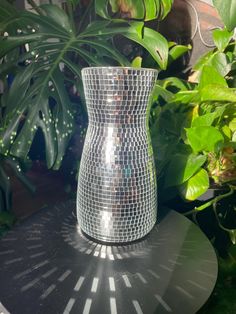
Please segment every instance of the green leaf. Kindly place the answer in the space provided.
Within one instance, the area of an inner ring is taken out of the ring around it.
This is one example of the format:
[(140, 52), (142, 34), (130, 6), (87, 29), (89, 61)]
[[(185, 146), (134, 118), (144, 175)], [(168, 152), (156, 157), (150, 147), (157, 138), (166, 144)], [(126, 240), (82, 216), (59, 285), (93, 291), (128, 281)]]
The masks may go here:
[(208, 113), (197, 117), (194, 119), (193, 120), (191, 126), (192, 127), (207, 126), (211, 126), (213, 123), (216, 117), (216, 113)]
[(226, 80), (224, 79), (214, 67), (205, 65), (202, 69), (202, 70), (199, 83), (199, 89), (201, 89), (208, 85), (213, 84), (222, 85), (220, 86), (228, 87)]
[(20, 36), (2, 36), (0, 39), (0, 58), (2, 57), (15, 48), (25, 44), (28, 43), (43, 39), (42, 38), (42, 36), (38, 34), (30, 34), (32, 35)]
[(199, 92), (196, 90), (193, 90), (189, 91), (179, 91), (175, 96), (174, 95), (173, 102), (179, 102), (183, 104), (187, 104), (197, 102), (199, 101)]
[(80, 3), (80, 0), (66, 0), (67, 4), (70, 5), (70, 3), (75, 10), (76, 6)]
[(123, 7), (124, 8), (123, 12), (127, 13), (129, 14), (129, 18), (134, 19), (138, 19), (143, 20), (145, 17), (145, 7), (143, 1), (124, 0), (120, 0), (118, 1), (119, 5), (119, 11), (121, 11)]
[(219, 144), (220, 146), (224, 141), (224, 140), (223, 136), (219, 130), (212, 126), (200, 126), (196, 127), (193, 127), (186, 129), (186, 133), (189, 144), (192, 148), (194, 152), (217, 152), (219, 148)]
[(209, 187), (209, 177), (207, 171), (204, 169), (200, 169), (199, 171), (186, 182), (181, 185), (179, 189), (181, 195), (186, 199), (191, 201), (196, 200), (196, 199), (207, 191)]
[(172, 47), (169, 51), (169, 59), (168, 63), (170, 64), (174, 61), (176, 60), (184, 54), (190, 50), (191, 50), (191, 45), (186, 46), (180, 45), (176, 45)]
[[(102, 17), (108, 19), (110, 19), (110, 17), (108, 13), (108, 0), (95, 0), (95, 5), (96, 13)], [(114, 8), (113, 6), (112, 8)]]
[(150, 0), (152, 1), (148, 0), (144, 0), (145, 6), (145, 19), (146, 21), (154, 19), (157, 15), (157, 10), (156, 1)]
[(231, 229), (233, 230), (229, 230), (228, 232), (230, 236), (231, 241), (235, 246), (236, 242), (236, 229)]
[(167, 65), (168, 57), (168, 43), (167, 41), (162, 35), (155, 31), (149, 28), (145, 27), (143, 29), (143, 38), (140, 38), (140, 37), (136, 29), (137, 25), (137, 23), (133, 24), (132, 22), (129, 29), (126, 34), (124, 32), (124, 36), (136, 42), (145, 48), (152, 56), (156, 62), (157, 62), (161, 69), (166, 69)]
[(110, 2), (111, 9), (113, 13), (116, 13), (117, 12), (119, 8), (118, 5), (118, 1), (116, 0), (112, 0), (108, 1)]
[(101, 17), (110, 19), (111, 18), (108, 13), (108, 3), (110, 3), (112, 10), (113, 13), (119, 13), (119, 16), (123, 14), (126, 18), (143, 20), (145, 17), (145, 9), (143, 1), (137, 1), (135, 2), (131, 0), (121, 0), (117, 1), (113, 0), (106, 1), (96, 0), (95, 3), (96, 13), (101, 16)]
[(214, 54), (210, 62), (209, 61), (209, 65), (213, 66), (222, 77), (225, 77), (231, 70), (231, 64), (228, 59), (228, 58), (225, 53), (219, 52), (218, 52)]
[(221, 130), (226, 137), (230, 140), (231, 140), (232, 134), (231, 129), (226, 125), (224, 125), (221, 129)]
[(225, 87), (221, 85), (214, 84), (210, 84), (206, 86), (200, 91), (200, 95), (199, 95), (201, 102), (213, 101), (216, 102), (230, 102), (232, 103), (236, 102), (236, 90), (231, 88)]
[[(118, 61), (120, 65), (124, 66), (128, 66), (130, 65), (127, 59), (122, 56), (115, 48), (111, 46), (109, 42), (106, 41), (101, 39), (96, 41), (87, 40), (83, 39), (84, 40), (79, 39), (78, 40), (72, 47), (72, 48), (77, 47), (81, 52), (81, 44), (85, 44), (90, 45), (91, 48), (95, 48), (93, 49), (96, 50), (96, 58), (100, 58), (98, 59), (102, 61), (104, 56), (110, 59), (113, 59)], [(95, 64), (101, 61), (96, 61), (96, 59), (95, 60)], [(104, 61), (101, 62), (105, 62), (105, 57), (104, 59)], [(95, 55), (94, 52), (93, 55)]]
[(138, 56), (135, 58), (134, 59), (131, 64), (131, 66), (136, 68), (140, 68), (142, 63), (142, 57)]
[[(53, 38), (53, 37), (65, 39), (71, 32), (70, 29), (65, 29), (62, 25), (60, 20), (57, 21), (49, 16), (44, 15), (40, 15), (30, 12), (26, 11), (22, 11), (22, 13), (20, 13), (19, 12), (21, 21), (30, 26), (30, 28), (25, 29), (25, 32), (32, 33), (32, 29), (34, 29), (34, 34), (40, 33), (42, 36), (42, 34), (46, 37)], [(60, 8), (58, 7), (56, 8), (62, 11), (62, 16), (66, 13)]]
[(57, 25), (60, 20), (60, 25), (67, 31), (71, 33), (72, 33), (72, 27), (68, 16), (65, 12), (65, 11), (61, 9), (58, 5), (48, 4), (43, 4), (39, 7), (42, 9), (43, 9), (47, 16), (53, 21), (54, 21)]
[(3, 22), (4, 20), (8, 20), (9, 17), (13, 17), (13, 16), (17, 15), (17, 11), (15, 7), (11, 5), (10, 4), (8, 1), (2, 0), (0, 2), (1, 6), (0, 4), (0, 21)]
[(176, 77), (166, 77), (168, 78), (159, 81), (159, 84), (163, 86), (163, 88), (170, 89), (173, 87), (175, 91), (177, 89), (179, 91), (188, 91), (190, 87), (190, 85), (185, 81)]
[(212, 50), (201, 57), (194, 66), (193, 69), (194, 70), (199, 72), (200, 73), (205, 65), (211, 66), (214, 67), (217, 72), (219, 72), (220, 75), (224, 77), (228, 74), (231, 69), (231, 62), (228, 56), (224, 53), (219, 51), (215, 51), (215, 52)]
[(164, 19), (170, 11), (172, 7), (174, 0), (155, 0), (156, 2), (156, 4), (157, 8), (161, 8), (158, 15), (158, 19), (161, 20), (159, 19)]
[(111, 19), (111, 16), (109, 14), (108, 5), (110, 5), (113, 14), (117, 14), (120, 16), (124, 16), (124, 19), (128, 19), (141, 20), (147, 21), (158, 18), (160, 20), (164, 18), (168, 14), (171, 9), (174, 0), (145, 0), (141, 1), (127, 0), (111, 0), (107, 1), (101, 0), (96, 0), (95, 3), (96, 13), (102, 17), (107, 19)]
[[(68, 96), (68, 91), (77, 80), (81, 80), (80, 69), (85, 66), (106, 64), (112, 62), (116, 64), (129, 65), (128, 61), (116, 50), (112, 46), (111, 39), (113, 35), (128, 32), (129, 28), (120, 22), (111, 25), (110, 21), (97, 21), (91, 24), (78, 35), (74, 31), (66, 12), (58, 6), (49, 4), (40, 6), (45, 15), (36, 14), (32, 12), (20, 11), (15, 14), (6, 14), (7, 18), (2, 20), (1, 26), (3, 31), (11, 26), (17, 30), (20, 19), (24, 28), (22, 34), (13, 37), (10, 32), (8, 37), (0, 36), (0, 56), (4, 58), (4, 66), (0, 65), (0, 71), (4, 76), (11, 69), (13, 64), (18, 71), (9, 90), (6, 90), (1, 100), (2, 105), (6, 108), (3, 113), (0, 129), (0, 152), (5, 155), (10, 153), (20, 158), (26, 158), (38, 129), (42, 129), (46, 150), (46, 159), (48, 167), (59, 168), (67, 145), (71, 137), (73, 130), (75, 112)], [(29, 43), (29, 52), (22, 51), (19, 60), (17, 56), (9, 58), (10, 54), (16, 50), (20, 50), (25, 43)], [(141, 22), (132, 30), (140, 36), (141, 28)], [(0, 6), (0, 16), (4, 15), (4, 10), (8, 12), (4, 6)], [(18, 62), (24, 62), (25, 66), (19, 66)]]
[(235, 132), (236, 130), (236, 118), (235, 118), (231, 120), (229, 124), (229, 127), (232, 132)]
[(198, 71), (200, 71), (204, 65), (209, 65), (214, 54), (214, 51), (212, 50), (204, 54), (198, 59), (196, 63), (193, 67), (193, 70)]
[(69, 96), (66, 91), (63, 87), (64, 83), (63, 77), (61, 77), (59, 69), (53, 73), (52, 77), (52, 82), (55, 89), (53, 94), (54, 98), (57, 102), (59, 108), (54, 108), (53, 115), (55, 122), (55, 128), (57, 136), (57, 141), (58, 145), (57, 150), (57, 155), (53, 167), (56, 171), (59, 169), (66, 149), (73, 131), (74, 125), (74, 115), (71, 107), (67, 106), (70, 102)]
[(177, 153), (177, 154), (173, 155), (171, 160), (168, 166), (165, 178), (165, 187), (176, 186), (182, 184), (195, 174), (205, 162), (206, 160), (206, 156), (193, 154), (187, 155)]
[(96, 36), (96, 34), (102, 35), (106, 29), (110, 31), (109, 34), (112, 34), (112, 30), (107, 26), (111, 25), (111, 21), (103, 20), (101, 21), (93, 21), (90, 23), (88, 25), (84, 31), (82, 33), (78, 34), (78, 37), (81, 38), (85, 36), (86, 37), (90, 35), (91, 36)]
[[(0, 158), (0, 194), (4, 195), (3, 196), (4, 201), (3, 202), (5, 208), (4, 209), (5, 210), (10, 210), (11, 206), (11, 190), (10, 181), (8, 176), (5, 171), (2, 158), (1, 160)], [(3, 208), (1, 208), (0, 211), (3, 210)]]
[(157, 84), (156, 83), (153, 93), (153, 100), (152, 98), (153, 102), (159, 101), (158, 100), (159, 96), (161, 96), (166, 102), (170, 101), (173, 96), (173, 94), (166, 89), (161, 86)]
[(232, 138), (232, 142), (236, 142), (236, 131), (234, 132), (233, 133)]
[(36, 190), (36, 188), (32, 183), (27, 177), (25, 173), (22, 170), (19, 161), (14, 158), (9, 157), (5, 159), (5, 163), (9, 166), (15, 175), (18, 180), (32, 193), (34, 193)]
[(225, 1), (219, 0), (213, 0), (213, 3), (217, 10), (221, 18), (229, 31), (232, 31), (236, 26), (236, 4), (235, 0), (223, 0)]
[(214, 42), (217, 47), (219, 50), (219, 51), (223, 52), (229, 43), (233, 35), (233, 32), (230, 32), (225, 29), (217, 29), (213, 31), (213, 36)]

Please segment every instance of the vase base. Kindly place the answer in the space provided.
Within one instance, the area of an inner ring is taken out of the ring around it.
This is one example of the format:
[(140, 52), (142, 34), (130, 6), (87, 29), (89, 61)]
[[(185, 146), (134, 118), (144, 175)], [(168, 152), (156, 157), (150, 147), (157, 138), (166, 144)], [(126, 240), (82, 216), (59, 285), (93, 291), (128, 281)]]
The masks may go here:
[(140, 242), (144, 240), (148, 239), (150, 233), (155, 226), (157, 224), (154, 224), (154, 225), (150, 230), (148, 233), (141, 237), (137, 239), (124, 241), (119, 241), (103, 240), (98, 239), (93, 237), (89, 235), (80, 228), (80, 231), (83, 236), (89, 240), (96, 243), (108, 246), (117, 246), (121, 245), (123, 246), (132, 244)]

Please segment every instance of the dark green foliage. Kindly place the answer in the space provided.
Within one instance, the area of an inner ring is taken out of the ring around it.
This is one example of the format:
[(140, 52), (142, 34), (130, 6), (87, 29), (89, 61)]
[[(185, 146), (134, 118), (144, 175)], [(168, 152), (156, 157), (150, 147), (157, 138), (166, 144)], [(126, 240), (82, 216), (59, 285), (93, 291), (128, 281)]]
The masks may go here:
[[(102, 7), (105, 3), (91, 1), (86, 8), (78, 1), (67, 1), (65, 10), (54, 4), (45, 4), (38, 6), (32, 1), (28, 1), (34, 7), (34, 12), (18, 10), (6, 0), (0, 0), (0, 78), (4, 83), (4, 92), (0, 104), (0, 165), (2, 204), (3, 209), (10, 209), (10, 184), (4, 169), (4, 163), (8, 160), (26, 160), (36, 134), (40, 130), (44, 138), (47, 167), (55, 170), (59, 169), (69, 142), (75, 129), (75, 116), (78, 110), (71, 101), (71, 90), (76, 90), (82, 101), (83, 97), (81, 74), (81, 68), (86, 66), (107, 65), (118, 65), (127, 66), (131, 63), (117, 50), (112, 41), (114, 35), (119, 34), (133, 40), (147, 49), (160, 68), (166, 68), (168, 57), (168, 44), (165, 38), (158, 33), (144, 26), (142, 21), (126, 21), (119, 19), (102, 19), (95, 15), (95, 10), (102, 16)], [(172, 0), (162, 5), (162, 10), (160, 14), (164, 17), (170, 9)], [(12, 84), (9, 81), (9, 75), (14, 77)], [(79, 11), (79, 19), (75, 17), (75, 11)]]

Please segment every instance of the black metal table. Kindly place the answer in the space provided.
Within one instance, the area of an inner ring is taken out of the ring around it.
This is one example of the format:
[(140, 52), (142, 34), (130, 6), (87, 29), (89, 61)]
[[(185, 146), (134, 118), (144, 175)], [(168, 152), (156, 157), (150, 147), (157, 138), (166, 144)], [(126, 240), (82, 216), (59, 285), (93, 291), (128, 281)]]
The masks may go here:
[(146, 238), (139, 242), (124, 246), (108, 246), (101, 244), (97, 244), (87, 239), (81, 234), (76, 222), (74, 201), (70, 201), (46, 210), (42, 210), (14, 228), (0, 242), (0, 313), (23, 314), (69, 314), (77, 313), (90, 314), (94, 313), (111, 314), (145, 314), (160, 313), (193, 314), (206, 302), (214, 287), (217, 276), (217, 261), (215, 253), (210, 243), (197, 226), (181, 215), (173, 211), (166, 211), (158, 224)]

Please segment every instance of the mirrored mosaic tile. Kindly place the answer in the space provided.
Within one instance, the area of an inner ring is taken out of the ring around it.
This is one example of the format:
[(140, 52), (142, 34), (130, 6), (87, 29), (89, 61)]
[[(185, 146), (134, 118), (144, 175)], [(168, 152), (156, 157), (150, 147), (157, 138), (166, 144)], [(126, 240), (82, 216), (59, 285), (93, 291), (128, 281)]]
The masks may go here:
[(114, 67), (95, 67), (82, 69), (82, 75), (89, 120), (89, 124), (86, 136), (80, 167), (77, 197), (77, 218), (82, 230), (91, 237), (98, 240), (108, 242), (130, 242), (143, 237), (152, 229), (156, 221), (157, 203), (156, 178), (152, 147), (148, 127), (148, 120), (150, 105), (150, 98), (157, 76), (157, 70)]

